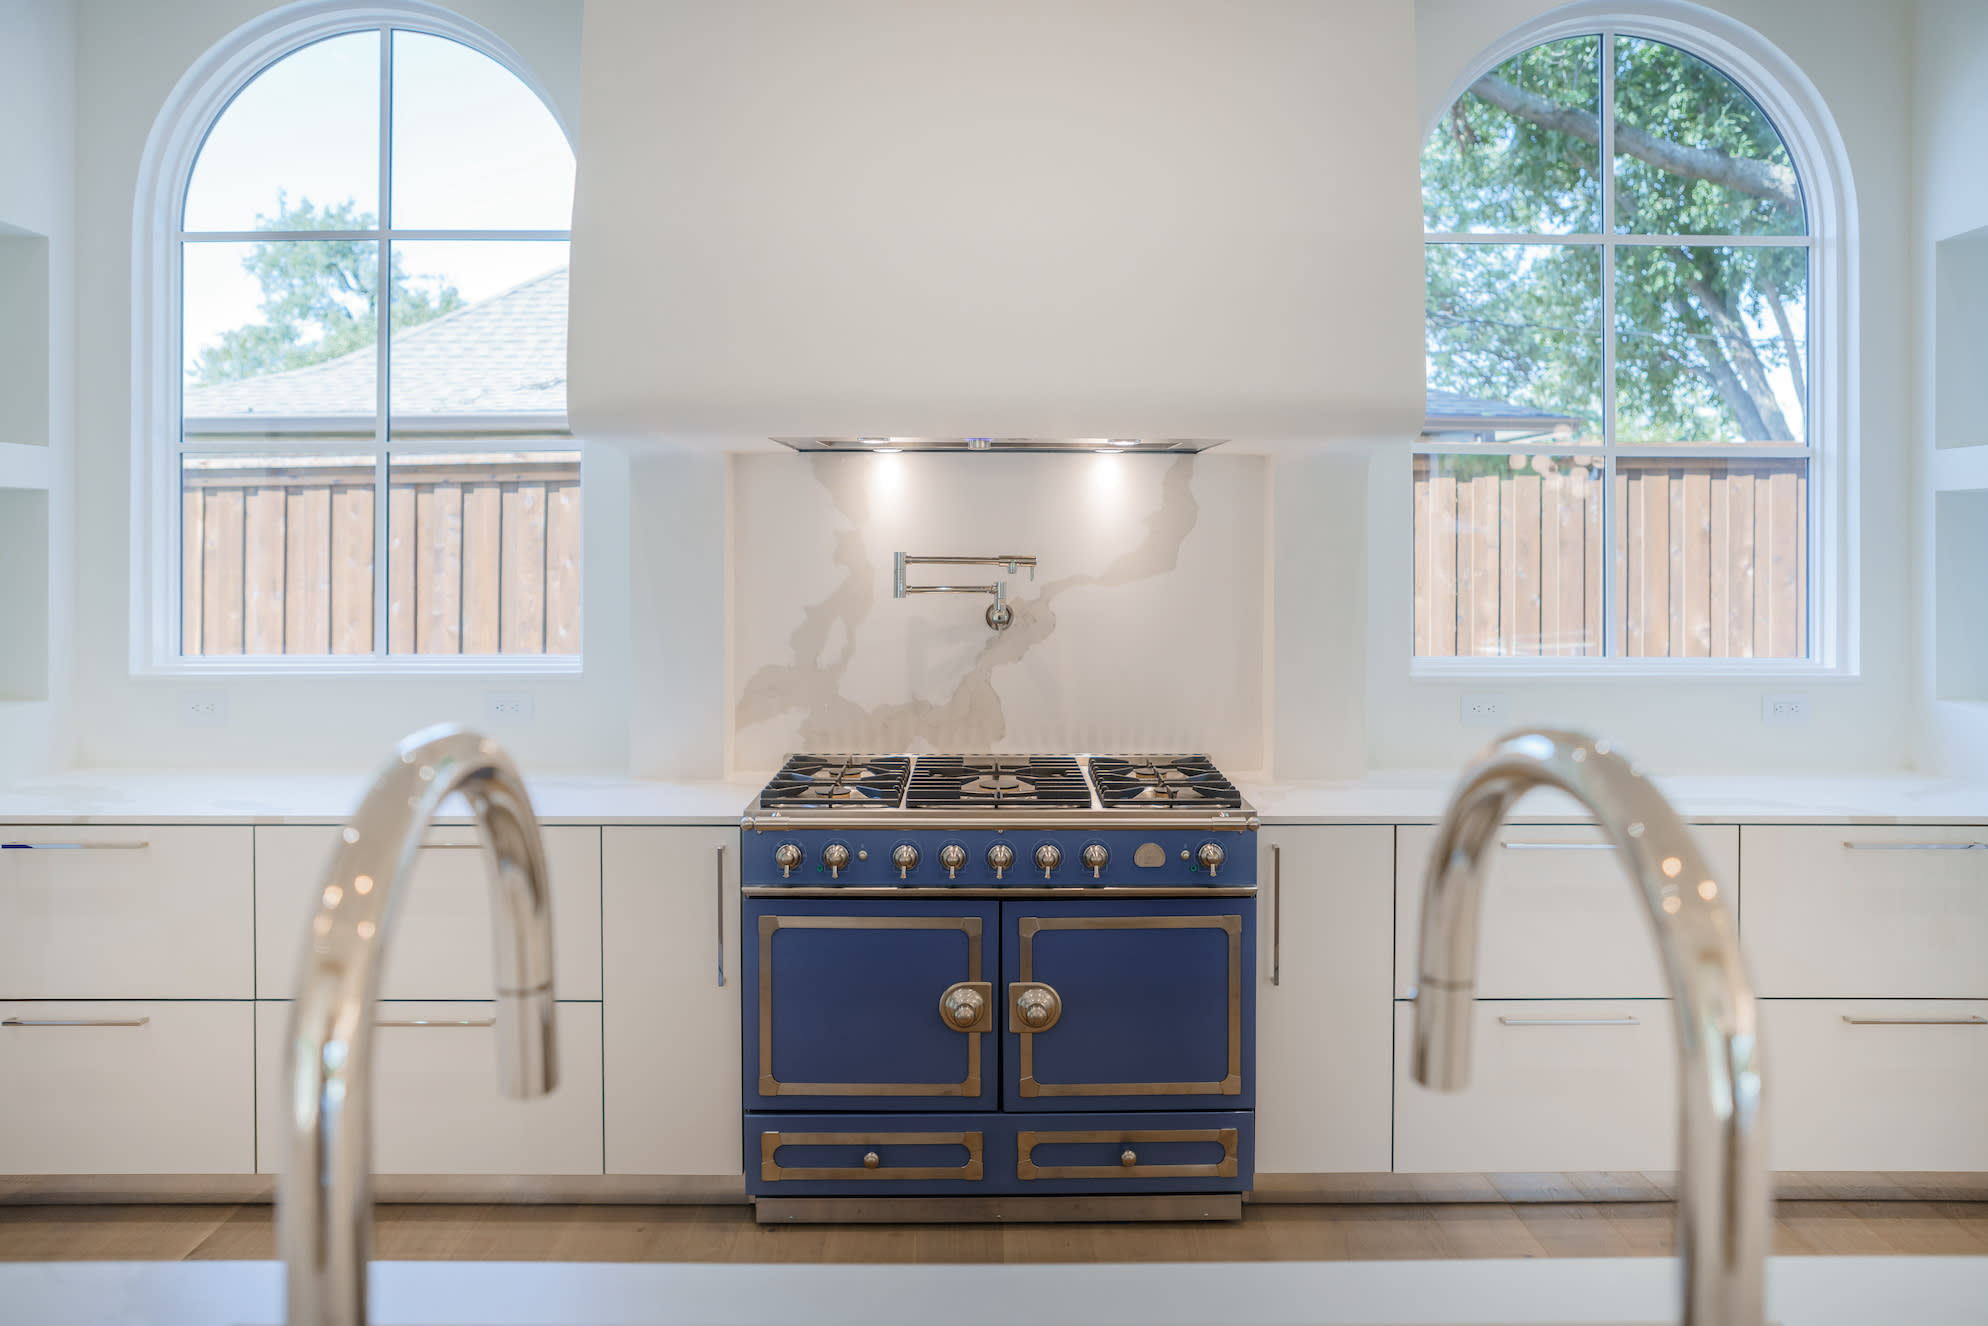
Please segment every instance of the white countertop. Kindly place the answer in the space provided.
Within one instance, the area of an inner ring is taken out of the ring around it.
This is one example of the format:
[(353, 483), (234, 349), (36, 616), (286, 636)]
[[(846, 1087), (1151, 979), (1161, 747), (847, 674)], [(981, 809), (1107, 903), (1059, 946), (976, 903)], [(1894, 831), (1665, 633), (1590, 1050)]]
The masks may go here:
[[(692, 1326), (1243, 1326), (1338, 1326), (1395, 1324), (1673, 1322), (1678, 1319), (1677, 1263), (1665, 1258), (1532, 1260), (1040, 1265), (779, 1265), (385, 1262), (372, 1266), (372, 1320), (409, 1326)], [(273, 1261), (0, 1264), (0, 1322), (8, 1326), (246, 1326), (282, 1320), (282, 1271)], [(1988, 1299), (1988, 1257), (1777, 1257), (1768, 1266), (1768, 1317), (1783, 1326), (1871, 1326), (1882, 1321), (1925, 1326), (1980, 1326)]]
[[(355, 808), (369, 778), (362, 773), (76, 770), (0, 788), (0, 823), (338, 823)], [(1687, 818), (1723, 823), (1988, 823), (1988, 785), (1907, 772), (1866, 775), (1657, 775), (1657, 784)], [(538, 816), (546, 823), (735, 824), (767, 778), (762, 774), (707, 781), (672, 781), (613, 775), (550, 774), (527, 779)], [(1378, 824), (1434, 822), (1444, 808), (1455, 773), (1378, 774), (1362, 780), (1277, 783), (1238, 775), (1244, 794), (1267, 824)], [(1522, 800), (1513, 819), (1520, 822), (1584, 821), (1587, 817), (1570, 799), (1542, 790)], [(467, 816), (460, 801), (447, 809), (453, 816)]]

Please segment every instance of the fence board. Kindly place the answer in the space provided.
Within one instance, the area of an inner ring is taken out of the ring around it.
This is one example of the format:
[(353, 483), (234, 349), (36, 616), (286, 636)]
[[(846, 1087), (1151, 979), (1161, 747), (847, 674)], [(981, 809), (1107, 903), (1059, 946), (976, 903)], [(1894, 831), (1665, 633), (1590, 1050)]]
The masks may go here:
[(330, 651), (330, 489), (325, 487), (290, 488), (285, 491), (285, 652), (293, 654), (324, 654)]
[(415, 651), (415, 620), (416, 610), (415, 560), (417, 511), (415, 485), (403, 482), (391, 482), (388, 491), (387, 572), (387, 645), (389, 653), (411, 653)]
[(285, 502), (283, 488), (265, 485), (245, 490), (243, 591), (244, 595), (244, 653), (259, 655), (284, 653)]
[(1412, 630), (1415, 656), (1427, 656), (1432, 652), (1433, 618), (1436, 608), (1433, 591), (1432, 557), (1434, 532), (1440, 522), (1440, 515), (1433, 509), (1429, 463), (1426, 457), (1416, 456), (1414, 460), (1412, 479), (1413, 563)]
[(1505, 638), (1505, 652), (1532, 655), (1541, 654), (1542, 506), (1542, 478), (1537, 472), (1521, 472), (1509, 483), (1514, 518), (1513, 535), (1513, 629)]
[(371, 485), (338, 485), (331, 489), (331, 642), (333, 654), (370, 654), (373, 647), (374, 490)]
[(1457, 574), (1458, 532), (1456, 517), (1458, 486), (1454, 474), (1437, 474), (1431, 481), (1433, 525), (1432, 552), (1433, 574), (1432, 647), (1435, 654), (1458, 654), (1458, 616), (1456, 605), (1460, 600)]
[(243, 490), (208, 490), (203, 520), (202, 640), (205, 654), (238, 655), (243, 651), (242, 595), (245, 494)]
[(416, 587), (416, 651), (425, 654), (461, 652), (462, 584), (462, 489), (456, 484), (422, 484), (417, 491), (416, 559), (413, 576)]
[(1704, 467), (1686, 467), (1673, 484), (1681, 510), (1681, 526), (1674, 534), (1677, 561), (1682, 591), (1673, 595), (1673, 601), (1680, 603), (1680, 627), (1676, 636), (1682, 656), (1701, 658), (1711, 656), (1711, 472)]
[(502, 510), (504, 534), (501, 570), (500, 651), (508, 653), (543, 653), (545, 637), (545, 484), (520, 482), (503, 484)]
[(582, 601), (582, 495), (578, 482), (547, 484), (546, 567), (546, 616), (545, 651), (550, 654), (574, 655), (580, 652)]
[(1794, 473), (1780, 470), (1768, 478), (1768, 504), (1771, 533), (1769, 544), (1768, 639), (1762, 653), (1773, 657), (1789, 657), (1801, 652), (1798, 631), (1799, 595), (1796, 591), (1800, 516)]
[(202, 491), (192, 488), (182, 488), (182, 539), (181, 651), (184, 655), (202, 654), (202, 591), (205, 579), (203, 558), (204, 536), (203, 517), (205, 504)]
[(493, 654), (499, 652), (501, 546), (502, 536), (501, 490), (496, 483), (465, 484), (463, 496), (463, 558), (461, 647), (465, 654)]
[(1502, 481), (1497, 475), (1485, 475), (1471, 479), (1473, 509), (1471, 515), (1471, 645), (1473, 653), (1481, 657), (1500, 653), (1499, 517), (1501, 509), (1500, 492)]
[(1580, 653), (1597, 656), (1605, 652), (1605, 626), (1603, 608), (1603, 584), (1613, 561), (1604, 545), (1604, 511), (1607, 497), (1605, 471), (1600, 468), (1585, 471), (1581, 484), (1583, 491), (1583, 568), (1585, 579), (1584, 641)]

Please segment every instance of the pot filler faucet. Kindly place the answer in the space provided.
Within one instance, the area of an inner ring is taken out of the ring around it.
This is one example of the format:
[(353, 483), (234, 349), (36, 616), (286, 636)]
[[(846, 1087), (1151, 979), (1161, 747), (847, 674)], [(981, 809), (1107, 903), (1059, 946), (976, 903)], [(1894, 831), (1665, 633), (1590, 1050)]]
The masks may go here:
[(288, 1031), (284, 1083), (287, 1132), (279, 1186), (278, 1247), (287, 1269), (288, 1320), (292, 1326), (364, 1326), (371, 1227), (370, 1118), (374, 1015), (388, 935), (427, 826), (445, 797), (463, 790), (481, 829), (491, 881), (499, 1087), (508, 1096), (530, 1099), (557, 1086), (550, 900), (542, 837), (520, 775), (495, 741), (445, 724), (406, 737), (340, 836), (324, 874), (318, 906), (307, 933)]
[(1418, 1084), (1455, 1091), (1467, 1086), (1483, 859), (1515, 801), (1536, 785), (1559, 788), (1584, 804), (1607, 835), (1649, 912), (1671, 995), (1680, 1065), (1681, 1126), (1677, 1240), (1683, 1273), (1683, 1321), (1689, 1326), (1761, 1326), (1770, 1204), (1761, 1114), (1762, 1080), (1756, 1003), (1740, 957), (1734, 922), (1719, 883), (1671, 805), (1607, 742), (1568, 731), (1528, 730), (1506, 735), (1466, 772), (1439, 827), (1424, 886), (1412, 1072)]

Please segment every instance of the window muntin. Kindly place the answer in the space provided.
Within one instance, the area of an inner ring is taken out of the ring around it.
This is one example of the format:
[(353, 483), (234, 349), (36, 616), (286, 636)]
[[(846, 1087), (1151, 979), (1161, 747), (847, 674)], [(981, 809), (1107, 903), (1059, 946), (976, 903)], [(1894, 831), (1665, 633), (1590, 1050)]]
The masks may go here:
[[(189, 174), (178, 247), (181, 302), (177, 617), (180, 655), (578, 655), (580, 634), (579, 457), (565, 419), (566, 277), (572, 153), (546, 105), (508, 68), (462, 41), (387, 24), (315, 40), (266, 65), (215, 118)], [(381, 210), (422, 224), (380, 225)]]
[[(1428, 259), (1428, 422), (1417, 452), (1414, 504), (1416, 657), (1805, 658), (1811, 656), (1812, 450), (1809, 437), (1815, 383), (1808, 361), (1812, 236), (1791, 155), (1765, 114), (1729, 77), (1678, 46), (1607, 31), (1535, 45), (1478, 78), (1438, 124), (1422, 152)], [(1554, 586), (1563, 593), (1575, 575), (1598, 593), (1574, 626), (1570, 610), (1548, 623)], [(1596, 477), (1574, 512), (1565, 496), (1569, 465)], [(1607, 135), (1616, 147), (1603, 174), (1594, 147)]]

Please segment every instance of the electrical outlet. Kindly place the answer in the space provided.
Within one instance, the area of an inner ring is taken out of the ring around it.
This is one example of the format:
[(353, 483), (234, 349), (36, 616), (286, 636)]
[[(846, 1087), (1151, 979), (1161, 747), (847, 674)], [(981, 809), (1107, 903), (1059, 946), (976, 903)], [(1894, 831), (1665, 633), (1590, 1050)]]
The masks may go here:
[(229, 709), (227, 692), (219, 690), (181, 691), (178, 696), (178, 716), (180, 727), (222, 727), (228, 724)]
[(1762, 722), (1768, 725), (1805, 725), (1809, 720), (1808, 700), (1806, 694), (1770, 694), (1762, 697)]
[(532, 693), (526, 692), (486, 692), (484, 696), (483, 714), (486, 721), (494, 725), (522, 725), (532, 723), (534, 710)]
[(1461, 696), (1460, 707), (1460, 720), (1464, 726), (1493, 727), (1502, 725), (1506, 719), (1506, 697), (1501, 693), (1466, 693)]

